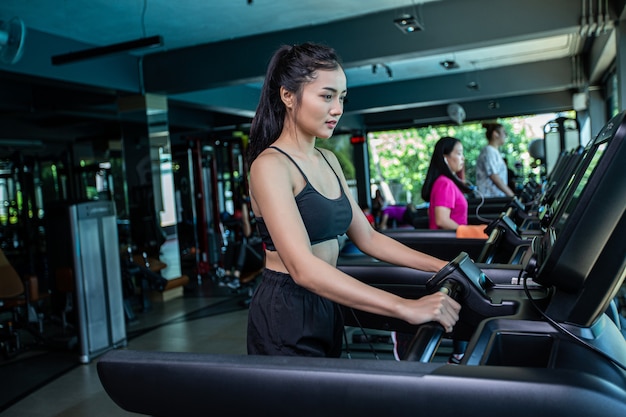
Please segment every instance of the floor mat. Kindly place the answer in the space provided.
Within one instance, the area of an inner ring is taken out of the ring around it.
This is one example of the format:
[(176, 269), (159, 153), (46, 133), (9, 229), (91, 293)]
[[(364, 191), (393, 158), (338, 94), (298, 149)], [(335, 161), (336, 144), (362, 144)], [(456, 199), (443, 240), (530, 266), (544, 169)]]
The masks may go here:
[[(0, 413), (33, 392), (80, 365), (79, 354), (77, 350), (49, 349), (44, 349), (28, 351), (4, 362), (0, 361)], [(159, 313), (154, 312), (156, 322), (144, 328), (127, 331), (127, 339), (130, 340), (167, 324), (198, 319), (230, 312), (246, 308), (245, 302), (249, 297), (245, 294), (231, 294), (230, 297), (172, 319), (158, 320)]]
[(189, 321), (212, 316), (231, 312), (247, 308), (249, 297), (247, 294), (235, 294), (224, 300), (211, 304), (207, 306), (188, 313), (182, 316), (147, 327), (140, 329), (127, 331), (127, 338), (129, 341), (135, 338), (166, 325), (180, 322)]
[(246, 294), (238, 294), (220, 302), (213, 304), (201, 309), (191, 312), (180, 318), (173, 321), (188, 321), (231, 312), (239, 310), (243, 308), (247, 308), (246, 300), (250, 297)]
[(18, 357), (7, 363), (0, 365), (0, 413), (12, 405), (36, 390), (64, 374), (70, 370), (80, 365), (78, 354), (76, 352), (62, 351), (43, 351), (30, 354), (22, 359)]

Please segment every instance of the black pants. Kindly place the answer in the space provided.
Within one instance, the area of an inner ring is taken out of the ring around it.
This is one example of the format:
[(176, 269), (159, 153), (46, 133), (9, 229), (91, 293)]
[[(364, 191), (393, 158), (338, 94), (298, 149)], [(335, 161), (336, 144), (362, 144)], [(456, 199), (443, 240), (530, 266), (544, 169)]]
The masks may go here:
[(248, 319), (247, 344), (248, 354), (265, 355), (333, 357), (340, 357), (342, 349), (343, 319), (340, 309), (336, 304), (297, 285), (288, 274), (265, 269), (260, 283), (251, 300)]

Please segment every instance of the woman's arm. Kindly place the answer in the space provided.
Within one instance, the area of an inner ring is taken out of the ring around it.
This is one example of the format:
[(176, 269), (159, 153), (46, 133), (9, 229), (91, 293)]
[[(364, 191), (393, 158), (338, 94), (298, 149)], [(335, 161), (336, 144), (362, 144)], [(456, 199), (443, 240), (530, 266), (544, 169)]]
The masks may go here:
[(502, 165), (505, 163), (501, 155), (495, 147), (489, 146), (486, 149), (489, 151), (486, 158), (485, 162), (487, 166), (486, 173), (493, 172), (489, 176), (490, 180), (495, 184), (497, 188), (504, 192), (506, 195), (511, 197), (514, 196), (514, 193), (497, 173)]
[(443, 206), (434, 207), (435, 222), (437, 226), (441, 229), (448, 230), (456, 230), (460, 224), (451, 219), (450, 215), (451, 213), (451, 209), (447, 207)]
[[(314, 255), (305, 228), (294, 200), (294, 181), (285, 159), (269, 153), (258, 157), (251, 167), (250, 180), (251, 197), (255, 205), (254, 210), (263, 218), (278, 251), (267, 257), (267, 268), (289, 273), (297, 284), (321, 296), (346, 306), (373, 313), (401, 319), (412, 324), (419, 324), (431, 321), (438, 321), (449, 331), (458, 318), (459, 304), (449, 297), (439, 293), (432, 294), (416, 300), (405, 299), (365, 284), (344, 273), (332, 265)], [(393, 246), (402, 251), (403, 255), (392, 255), (394, 249), (384, 249), (385, 253), (384, 258), (402, 260), (407, 265), (435, 272), (445, 265), (445, 262), (411, 250), (398, 242), (374, 231), (356, 203), (350, 196), (354, 217), (350, 229), (363, 236), (371, 232), (375, 236), (382, 236), (382, 246)], [(339, 166), (334, 157), (333, 167)], [(341, 174), (342, 182), (345, 188), (345, 180)]]
[(451, 180), (444, 176), (440, 176), (433, 184), (430, 197), (430, 203), (436, 224), (438, 228), (446, 230), (456, 230), (460, 224), (451, 218), (452, 209), (456, 207), (458, 199), (465, 198), (461, 193), (457, 185)]
[(495, 185), (509, 197), (513, 197), (515, 194), (501, 178), (498, 174), (494, 173), (494, 174), (490, 175), (490, 178)]
[(362, 251), (368, 255), (385, 262), (401, 266), (405, 266), (415, 269), (434, 272), (438, 271), (445, 266), (447, 262), (421, 252), (414, 250), (399, 242), (373, 229), (361, 212), (359, 206), (352, 196), (346, 181), (335, 156), (332, 154), (328, 159), (332, 162), (333, 167), (340, 177), (342, 185), (346, 194), (350, 200), (353, 213), (353, 219), (348, 231), (348, 235), (353, 243)]
[(348, 231), (348, 235), (353, 243), (364, 253), (379, 260), (396, 265), (408, 267), (419, 270), (434, 272), (438, 271), (446, 265), (447, 261), (439, 259), (430, 255), (414, 250), (394, 239), (373, 229), (365, 219), (355, 217), (352, 222)]

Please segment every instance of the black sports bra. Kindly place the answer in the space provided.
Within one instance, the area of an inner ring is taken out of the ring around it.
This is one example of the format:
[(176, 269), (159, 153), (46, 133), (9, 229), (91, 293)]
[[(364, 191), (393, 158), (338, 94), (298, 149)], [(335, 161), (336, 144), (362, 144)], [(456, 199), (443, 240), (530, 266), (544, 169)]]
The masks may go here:
[[(305, 187), (295, 196), (295, 200), (309, 237), (311, 245), (334, 239), (346, 232), (352, 220), (352, 208), (336, 173), (321, 151), (316, 148), (334, 172), (340, 187), (341, 195), (336, 199), (329, 199), (318, 192), (309, 182), (305, 174), (292, 157), (278, 147), (270, 146), (288, 157), (296, 166), (305, 180)], [(256, 220), (259, 233), (267, 249), (271, 251), (276, 250), (268, 230), (262, 218), (257, 216)]]

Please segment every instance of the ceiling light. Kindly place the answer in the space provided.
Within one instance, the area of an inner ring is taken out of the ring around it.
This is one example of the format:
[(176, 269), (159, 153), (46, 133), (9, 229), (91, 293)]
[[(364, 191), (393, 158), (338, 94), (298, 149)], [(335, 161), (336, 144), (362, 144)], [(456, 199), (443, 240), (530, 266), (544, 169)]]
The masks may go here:
[(43, 143), (41, 140), (23, 139), (0, 139), (0, 145), (4, 146), (13, 147), (21, 147), (19, 148), (26, 147), (43, 147)]
[(60, 55), (52, 56), (52, 65), (60, 65), (90, 59), (107, 55), (144, 48), (163, 46), (163, 41), (162, 37), (157, 35), (157, 36), (148, 37), (120, 43), (78, 51)]
[(440, 62), (440, 64), (444, 69), (449, 70), (453, 69), (457, 69), (460, 67), (459, 66), (455, 60), (452, 60), (448, 59), (450, 60), (445, 60)]
[(393, 21), (397, 28), (403, 32), (403, 33), (407, 34), (424, 30), (423, 25), (413, 16), (409, 14), (404, 14)]

